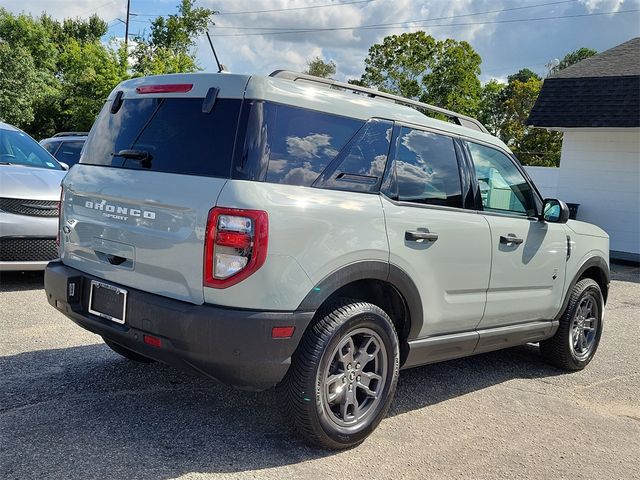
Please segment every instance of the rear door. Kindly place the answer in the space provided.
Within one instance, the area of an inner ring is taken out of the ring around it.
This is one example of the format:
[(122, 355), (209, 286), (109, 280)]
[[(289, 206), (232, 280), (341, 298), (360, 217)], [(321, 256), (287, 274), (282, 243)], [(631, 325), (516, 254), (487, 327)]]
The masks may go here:
[(551, 320), (560, 307), (564, 282), (567, 245), (566, 235), (561, 225), (539, 221), (536, 213), (540, 207), (535, 191), (511, 157), (497, 149), (480, 143), (466, 142), (473, 161), (482, 199), (482, 215), (490, 225), (491, 233), (492, 269), (484, 316), (478, 328), (482, 329), (539, 320)]
[(403, 126), (395, 138), (383, 204), (390, 251), (390, 262), (405, 271), (414, 281), (422, 298), (424, 323), (418, 337), (473, 331), (483, 314), (490, 273), (491, 241), (489, 227), (485, 219), (474, 211), (463, 209), (463, 188), (454, 139), (440, 133)]
[[(196, 303), (203, 303), (203, 251), (207, 216), (229, 176), (241, 99), (227, 97), (222, 88), (212, 108), (208, 108), (207, 89), (193, 85), (189, 95), (176, 92), (144, 94), (136, 93), (135, 88), (125, 88), (106, 103), (91, 131), (80, 162), (64, 179), (61, 256), (65, 264), (109, 281), (170, 297)], [(166, 82), (170, 87), (175, 85), (175, 77)]]

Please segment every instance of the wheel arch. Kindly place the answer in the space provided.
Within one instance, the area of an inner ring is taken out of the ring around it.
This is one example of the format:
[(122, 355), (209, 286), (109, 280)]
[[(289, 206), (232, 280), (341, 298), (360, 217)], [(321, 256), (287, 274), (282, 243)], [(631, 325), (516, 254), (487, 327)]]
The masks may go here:
[(324, 304), (339, 298), (353, 298), (375, 304), (384, 310), (391, 318), (397, 331), (400, 343), (401, 355), (401, 364), (405, 361), (408, 350), (408, 339), (416, 338), (422, 326), (423, 320), (423, 312), (421, 298), (417, 287), (406, 272), (393, 264), (379, 261), (363, 261), (347, 265), (329, 274), (314, 287), (303, 300), (297, 310), (302, 311), (317, 311)]
[(601, 290), (604, 302), (606, 303), (609, 291), (610, 277), (610, 270), (608, 264), (602, 257), (597, 256), (593, 256), (584, 261), (573, 278), (566, 292), (562, 306), (555, 320), (559, 320), (567, 307), (573, 290), (576, 284), (583, 278), (590, 278), (597, 282)]

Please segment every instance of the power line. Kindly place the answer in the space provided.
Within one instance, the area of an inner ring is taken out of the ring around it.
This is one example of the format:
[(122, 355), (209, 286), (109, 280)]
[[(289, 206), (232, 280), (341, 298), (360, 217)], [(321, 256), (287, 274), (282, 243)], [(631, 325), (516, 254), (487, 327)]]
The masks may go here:
[(616, 11), (582, 14), (555, 16), (532, 18), (516, 19), (476, 22), (440, 24), (432, 24), (400, 26), (380, 26), (374, 25), (354, 27), (311, 28), (286, 31), (277, 31), (254, 33), (222, 34), (214, 34), (215, 37), (238, 37), (262, 35), (276, 35), (327, 32), (349, 30), (353, 30), (402, 29), (420, 27), (432, 28), (437, 27), (446, 27), (469, 26), (495, 24), (541, 21), (573, 18), (590, 17), (606, 15), (611, 15), (636, 12), (640, 12), (640, 9), (631, 9), (633, 10)]
[[(352, 1), (340, 3), (331, 3), (327, 4), (285, 8), (260, 10), (229, 12), (220, 12), (215, 15), (218, 16), (222, 16), (243, 15), (247, 14), (270, 13), (279, 12), (294, 11), (323, 8), (344, 6), (351, 5), (369, 3), (376, 1), (377, 0), (355, 0), (357, 1)], [(138, 16), (146, 16), (150, 17), (165, 16), (172, 15), (170, 14), (161, 15), (147, 14), (138, 14)]]
[[(579, 0), (561, 0), (557, 1), (532, 5), (515, 7), (479, 12), (423, 19), (398, 22), (375, 24), (367, 26), (340, 27), (346, 29), (356, 29), (374, 27), (382, 27), (408, 24), (440, 20), (444, 20), (483, 15), (490, 14), (499, 13), (550, 6), (561, 4), (574, 3)], [(247, 27), (225, 26), (216, 26), (216, 29), (260, 30), (285, 30), (289, 31), (294, 30), (299, 30), (299, 28), (293, 27)]]

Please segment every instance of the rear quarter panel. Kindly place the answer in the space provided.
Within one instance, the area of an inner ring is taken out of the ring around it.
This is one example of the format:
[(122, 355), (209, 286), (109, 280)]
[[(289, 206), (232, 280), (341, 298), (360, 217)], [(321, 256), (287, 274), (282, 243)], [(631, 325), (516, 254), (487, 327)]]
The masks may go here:
[(221, 305), (282, 310), (295, 310), (307, 294), (325, 277), (342, 266), (364, 260), (389, 261), (389, 253), (381, 202), (378, 195), (335, 191), (296, 186), (233, 180), (228, 181), (220, 195), (217, 205), (222, 207), (265, 210), (269, 217), (268, 257), (262, 268), (244, 281), (225, 289), (205, 288), (205, 302)]

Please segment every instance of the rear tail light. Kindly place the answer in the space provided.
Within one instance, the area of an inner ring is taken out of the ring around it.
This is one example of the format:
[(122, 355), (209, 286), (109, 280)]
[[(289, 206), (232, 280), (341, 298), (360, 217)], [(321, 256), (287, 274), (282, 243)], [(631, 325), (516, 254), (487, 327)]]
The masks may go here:
[(57, 205), (58, 213), (58, 226), (56, 240), (56, 244), (59, 248), (60, 245), (61, 231), (61, 219), (62, 205), (63, 199), (64, 189), (62, 186), (61, 189), (60, 199)]
[(227, 288), (245, 279), (259, 269), (266, 260), (268, 240), (268, 215), (265, 211), (221, 208), (215, 207), (209, 213), (206, 232), (204, 267), (204, 286), (216, 288)]

